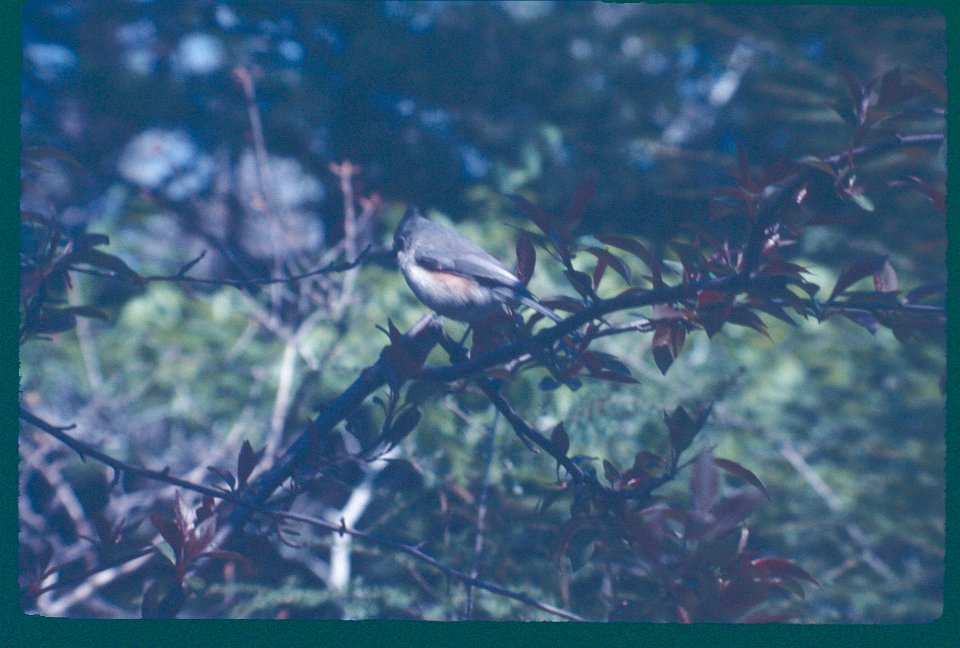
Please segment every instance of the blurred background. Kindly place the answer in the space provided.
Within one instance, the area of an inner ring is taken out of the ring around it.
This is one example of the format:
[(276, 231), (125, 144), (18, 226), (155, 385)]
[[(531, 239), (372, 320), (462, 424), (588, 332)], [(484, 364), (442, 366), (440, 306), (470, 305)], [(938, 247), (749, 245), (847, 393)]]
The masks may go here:
[[(582, 179), (593, 176), (597, 194), (586, 210), (582, 233), (630, 232), (659, 247), (685, 222), (707, 224), (710, 192), (727, 185), (739, 142), (758, 169), (780, 160), (842, 152), (852, 136), (846, 73), (862, 82), (900, 65), (940, 93), (946, 65), (944, 17), (930, 8), (607, 4), (592, 2), (276, 2), (109, 0), (31, 0), (23, 9), (22, 144), (56, 148), (77, 162), (48, 161), (32, 171), (21, 198), (27, 209), (55, 218), (72, 232), (104, 232), (112, 238), (109, 251), (143, 274), (170, 275), (206, 249), (193, 275), (219, 279), (299, 273), (374, 248), (360, 269), (315, 280), (291, 292), (152, 283), (145, 290), (79, 277), (70, 298), (108, 311), (111, 321), (80, 320), (75, 331), (20, 347), (24, 403), (55, 421), (78, 422), (77, 434), (116, 456), (183, 474), (210, 464), (229, 464), (243, 440), (277, 451), (325, 399), (334, 398), (387, 343), (374, 328), (391, 318), (403, 330), (423, 314), (384, 249), (408, 202), (460, 228), (510, 264), (518, 228), (530, 226), (505, 195), (518, 192), (547, 210), (561, 211)], [(653, 364), (648, 339), (611, 338), (607, 350), (626, 361), (641, 385), (586, 384), (580, 391), (540, 392), (535, 375), (510, 386), (529, 419), (548, 424), (564, 419), (575, 453), (631, 460), (638, 443), (655, 447), (663, 438), (662, 410), (723, 395), (701, 441), (755, 471), (772, 493), (750, 520), (758, 552), (793, 559), (824, 584), (790, 605), (809, 623), (902, 623), (939, 617), (943, 601), (944, 481), (943, 341), (901, 345), (886, 329), (873, 336), (848, 321), (802, 322), (798, 330), (772, 321), (772, 342), (748, 329), (728, 327), (712, 340), (695, 333), (665, 378)], [(374, 475), (377, 494), (357, 526), (422, 542), (453, 565), (469, 564), (490, 412), (476, 396), (433, 394), (420, 425), (400, 450), (406, 463)], [(212, 586), (189, 610), (190, 615), (303, 616), (326, 618), (453, 618), (463, 596), (458, 590), (437, 597), (383, 550), (355, 546), (353, 586), (347, 599), (329, 593), (320, 564), (329, 558), (328, 538), (313, 538), (299, 552), (273, 548), (273, 567), (252, 583)], [(904, 289), (945, 278), (945, 218), (922, 195), (871, 181), (870, 167), (862, 170), (875, 211), (837, 201), (841, 223), (809, 230), (790, 253), (828, 293), (842, 264), (861, 253), (889, 253)], [(556, 565), (531, 519), (554, 468), (501, 428), (489, 479), (496, 505), (488, 523), (502, 541), (483, 555), (481, 574), (548, 598), (556, 595)], [(57, 465), (85, 512), (134, 518), (158, 507), (146, 484), (126, 484), (123, 498), (105, 498), (108, 473), (38, 439), (23, 433), (22, 451), (34, 454), (21, 473), (21, 543), (30, 545), (54, 526), (62, 551), (78, 542), (53, 477), (35, 465)], [(126, 616), (142, 592), (120, 580), (87, 601), (48, 601), (44, 614)], [(942, 151), (876, 164), (872, 171), (943, 183), (946, 162)], [(517, 603), (487, 595), (477, 600), (480, 618), (542, 618)], [(561, 271), (543, 254), (532, 285), (539, 295), (563, 291)], [(942, 131), (940, 118), (919, 118), (899, 133)], [(360, 437), (377, 412), (373, 405), (351, 427)], [(329, 492), (312, 500), (315, 507), (339, 505)], [(587, 566), (574, 582), (590, 589)], [(583, 603), (582, 613), (600, 613), (599, 604)]]

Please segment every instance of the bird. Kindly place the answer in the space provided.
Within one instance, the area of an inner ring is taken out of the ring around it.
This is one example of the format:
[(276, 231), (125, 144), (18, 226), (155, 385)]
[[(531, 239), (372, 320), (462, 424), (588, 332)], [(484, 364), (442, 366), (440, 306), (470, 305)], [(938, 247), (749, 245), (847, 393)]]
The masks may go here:
[(563, 321), (561, 317), (538, 302), (517, 276), (509, 270), (497, 259), (467, 237), (449, 228), (423, 217), (415, 206), (409, 206), (395, 232), (393, 247), (400, 268), (408, 285), (419, 300), (439, 315), (467, 323), (472, 323), (490, 316), (507, 305), (523, 304), (555, 322)]

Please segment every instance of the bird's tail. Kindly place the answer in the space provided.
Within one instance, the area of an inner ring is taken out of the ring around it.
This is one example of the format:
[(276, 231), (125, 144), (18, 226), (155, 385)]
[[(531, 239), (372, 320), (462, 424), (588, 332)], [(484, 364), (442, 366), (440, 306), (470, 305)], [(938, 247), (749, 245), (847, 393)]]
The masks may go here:
[(524, 305), (534, 310), (557, 323), (561, 322), (562, 318), (554, 312), (536, 301), (530, 297), (521, 295), (517, 295), (518, 300)]

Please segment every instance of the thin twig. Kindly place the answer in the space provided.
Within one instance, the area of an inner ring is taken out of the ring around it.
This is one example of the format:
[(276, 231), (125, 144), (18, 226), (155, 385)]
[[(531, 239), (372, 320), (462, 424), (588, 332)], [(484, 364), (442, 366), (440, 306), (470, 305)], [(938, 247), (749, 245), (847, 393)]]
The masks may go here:
[(529, 596), (471, 576), (444, 563), (428, 555), (418, 548), (399, 541), (374, 534), (363, 532), (306, 515), (280, 511), (265, 511), (275, 516), (308, 524), (331, 532), (342, 533), (403, 552), (440, 571), (446, 575), (469, 585), (512, 599), (562, 618), (574, 621), (589, 621), (587, 619), (567, 610), (544, 603)]
[[(258, 191), (263, 205), (262, 211), (269, 221), (270, 242), (273, 253), (274, 272), (279, 273), (281, 262), (277, 242), (277, 214), (274, 187), (263, 131), (261, 115), (256, 100), (254, 79), (249, 69), (238, 65), (232, 72), (240, 84), (245, 97), (255, 156), (255, 168), (257, 172)], [(278, 312), (281, 300), (281, 291), (274, 285), (270, 290), (272, 310)]]
[[(152, 555), (157, 551), (152, 545), (125, 556), (113, 560), (108, 563), (94, 567), (76, 577), (65, 580), (59, 580), (55, 583), (42, 587), (31, 593), (31, 597), (37, 597), (48, 592), (69, 587), (76, 587), (98, 574), (121, 567), (123, 564)], [(48, 568), (49, 573), (57, 573), (69, 565), (64, 564)]]
[[(499, 410), (495, 410), (494, 419), (486, 430), (488, 441), (483, 467), (481, 492), (477, 507), (476, 533), (474, 545), (474, 556), (470, 574), (471, 578), (477, 578), (479, 574), (479, 565), (484, 543), (485, 520), (487, 511), (487, 501), (490, 484), (490, 474), (496, 447), (496, 432), (500, 414)], [(468, 585), (465, 612), (466, 619), (471, 619), (473, 614), (473, 592), (472, 587)]]
[[(779, 452), (797, 471), (812, 489), (826, 504), (831, 511), (842, 515), (844, 507), (842, 501), (830, 487), (810, 465), (798, 450), (790, 442), (780, 442)], [(842, 525), (848, 535), (860, 549), (860, 558), (889, 583), (896, 583), (900, 580), (893, 569), (874, 552), (871, 543), (861, 528), (854, 522), (847, 521)]]
[(96, 449), (65, 432), (75, 426), (56, 426), (43, 420), (21, 407), (19, 411), (19, 417), (39, 429), (53, 436), (78, 453), (82, 459), (89, 456), (111, 467), (116, 471), (140, 476), (153, 480), (164, 482), (218, 498), (229, 499), (235, 499), (230, 493), (221, 489), (206, 486), (171, 476), (168, 469), (158, 471), (149, 469), (117, 459)]
[[(349, 261), (330, 263), (310, 271), (285, 277), (250, 278), (241, 280), (225, 279), (212, 279), (187, 276), (184, 270), (172, 275), (139, 275), (140, 282), (177, 282), (212, 285), (220, 285), (241, 288), (257, 285), (294, 283), (314, 276), (347, 271), (358, 266), (374, 246), (368, 245), (354, 260)], [(107, 272), (74, 266), (70, 266), (69, 270), (109, 280), (123, 281), (130, 281), (127, 277)], [(203, 258), (205, 252), (184, 266), (187, 270), (196, 262)]]

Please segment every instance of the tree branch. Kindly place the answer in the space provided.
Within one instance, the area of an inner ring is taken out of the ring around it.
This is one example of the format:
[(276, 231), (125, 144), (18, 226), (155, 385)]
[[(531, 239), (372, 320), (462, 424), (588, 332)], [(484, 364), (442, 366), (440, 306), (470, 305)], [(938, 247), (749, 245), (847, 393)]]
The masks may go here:
[(480, 588), (505, 597), (513, 599), (532, 607), (572, 621), (590, 621), (572, 612), (539, 601), (525, 594), (513, 591), (490, 582), (476, 578), (441, 562), (417, 548), (399, 541), (349, 528), (344, 525), (333, 524), (328, 521), (296, 513), (267, 511), (275, 516), (302, 522), (328, 531), (345, 534), (400, 551), (470, 586)]

